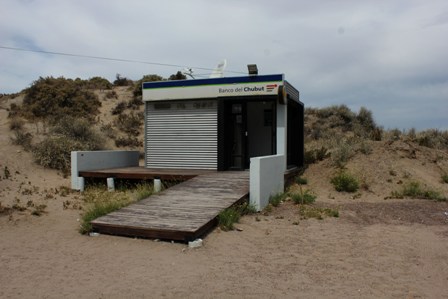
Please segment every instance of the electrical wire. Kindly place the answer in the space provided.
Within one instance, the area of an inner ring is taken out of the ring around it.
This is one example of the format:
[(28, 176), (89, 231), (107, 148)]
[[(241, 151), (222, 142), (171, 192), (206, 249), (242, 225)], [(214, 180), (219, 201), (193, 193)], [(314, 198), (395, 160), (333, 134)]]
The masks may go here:
[[(166, 63), (152, 62), (137, 60), (116, 58), (88, 55), (59, 52), (39, 50), (36, 50), (21, 48), (4, 46), (0, 45), (0, 49), (3, 49), (17, 51), (37, 53), (64, 56), (83, 58), (113, 61), (131, 63), (137, 63), (144, 64), (161, 66), (168, 67), (185, 68), (189, 68), (209, 71), (213, 71), (215, 69), (209, 68), (199, 67), (183, 65), (171, 64)], [(227, 70), (224, 72), (239, 74), (247, 74), (244, 72)]]

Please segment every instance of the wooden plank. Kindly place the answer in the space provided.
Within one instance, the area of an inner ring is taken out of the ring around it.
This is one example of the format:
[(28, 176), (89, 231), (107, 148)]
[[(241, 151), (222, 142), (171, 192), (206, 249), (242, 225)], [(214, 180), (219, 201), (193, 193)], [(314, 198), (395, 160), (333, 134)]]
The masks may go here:
[[(101, 233), (138, 237), (166, 239), (182, 241), (187, 241), (201, 236), (205, 234), (216, 225), (216, 216), (224, 209), (248, 197), (249, 187), (249, 172), (245, 171), (235, 172), (207, 172), (193, 178), (129, 206), (92, 221), (92, 225), (95, 230)], [(175, 173), (170, 170), (165, 173), (186, 175), (188, 171), (183, 170)], [(126, 169), (121, 173), (130, 172), (133, 169)], [(103, 171), (95, 171), (99, 173)]]

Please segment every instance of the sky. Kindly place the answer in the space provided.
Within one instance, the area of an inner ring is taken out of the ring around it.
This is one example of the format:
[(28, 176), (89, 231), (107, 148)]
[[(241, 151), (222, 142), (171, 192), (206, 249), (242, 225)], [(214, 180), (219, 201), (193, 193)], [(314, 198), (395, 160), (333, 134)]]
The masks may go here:
[[(222, 59), (227, 59), (226, 77), (247, 75), (247, 64), (257, 63), (259, 74), (284, 74), (286, 79), (300, 91), (301, 101), (308, 107), (324, 107), (344, 104), (357, 112), (362, 106), (372, 111), (377, 124), (387, 129), (434, 129), (448, 130), (448, 0), (380, 0), (372, 1), (346, 0), (320, 1), (298, 0), (188, 0), (147, 1), (141, 0), (116, 1), (112, 0), (0, 0), (3, 13), (0, 19), (0, 93), (14, 93), (28, 87), (38, 78), (47, 76), (86, 79), (97, 76), (103, 77), (113, 82), (117, 74), (137, 81), (147, 74), (157, 74), (167, 77), (190, 66), (196, 78), (205, 78)], [(11, 48), (129, 60), (118, 61), (6, 49)]]

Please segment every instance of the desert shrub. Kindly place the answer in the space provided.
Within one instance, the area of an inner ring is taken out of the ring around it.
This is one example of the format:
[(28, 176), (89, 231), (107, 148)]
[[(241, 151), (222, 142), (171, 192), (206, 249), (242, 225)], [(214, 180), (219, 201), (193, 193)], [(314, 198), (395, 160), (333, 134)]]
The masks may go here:
[(363, 140), (361, 140), (357, 145), (357, 150), (363, 154), (365, 155), (369, 155), (373, 152), (372, 145), (370, 142)]
[(141, 100), (142, 94), (142, 84), (145, 82), (150, 82), (161, 81), (165, 80), (164, 78), (158, 75), (154, 74), (149, 74), (144, 76), (134, 84), (134, 88), (133, 93), (134, 98), (140, 98)]
[(275, 207), (279, 206), (281, 202), (285, 200), (286, 196), (286, 194), (284, 193), (276, 193), (278, 194), (271, 195), (269, 199), (269, 203), (273, 206)]
[(388, 140), (395, 141), (400, 139), (402, 135), (402, 131), (396, 128), (391, 130), (390, 129), (387, 133), (388, 137)]
[(23, 131), (24, 130), (15, 130), (14, 132), (14, 136), (10, 138), (13, 144), (22, 146), (26, 151), (28, 151), (32, 149), (32, 141), (33, 137), (31, 133)]
[(140, 97), (135, 97), (128, 101), (127, 106), (127, 108), (135, 110), (138, 110), (140, 106), (144, 104), (142, 100), (142, 99), (141, 95)]
[(300, 177), (302, 176), (297, 176), (294, 181), (295, 181), (296, 184), (301, 185), (306, 185), (308, 183), (306, 178)]
[(241, 214), (240, 210), (236, 207), (230, 207), (219, 213), (218, 218), (218, 224), (221, 229), (225, 231), (233, 230), (234, 228), (234, 223), (238, 222), (241, 216)]
[(113, 139), (117, 138), (116, 137), (116, 132), (112, 125), (110, 124), (102, 124), (100, 128), (101, 133), (102, 133), (107, 137)]
[(114, 80), (113, 85), (116, 86), (129, 86), (133, 84), (133, 81), (128, 79), (129, 78), (123, 77), (119, 74), (116, 74), (116, 80)]
[(112, 112), (111, 110), (112, 115), (119, 115), (123, 113), (127, 106), (126, 102), (124, 101), (120, 101), (112, 110)]
[(96, 132), (96, 131), (88, 120), (80, 118), (74, 118), (70, 116), (60, 118), (51, 131), (54, 134), (61, 135), (73, 140), (83, 143), (83, 147), (85, 147), (91, 150), (98, 150), (103, 149), (105, 141), (102, 135)]
[(381, 141), (383, 136), (383, 129), (379, 127), (378, 127), (373, 130), (372, 129), (371, 135), (371, 139), (375, 141)]
[(60, 119), (51, 130), (54, 135), (47, 138), (33, 147), (33, 153), (35, 161), (42, 166), (60, 170), (66, 175), (70, 169), (70, 159), (71, 151), (88, 150), (99, 150), (104, 149), (105, 139), (93, 129), (90, 122), (85, 119), (78, 119), (68, 116)]
[(131, 136), (127, 136), (125, 137), (119, 137), (115, 139), (115, 145), (118, 147), (139, 147), (143, 145), (142, 141), (141, 141), (136, 137)]
[(377, 126), (373, 118), (372, 112), (364, 107), (361, 107), (357, 115), (356, 114), (356, 119), (363, 129), (367, 132), (372, 132)]
[(290, 195), (292, 200), (295, 204), (310, 204), (315, 202), (316, 196), (309, 190), (305, 190), (303, 193), (301, 189), (301, 192), (297, 193), (294, 193)]
[(143, 123), (143, 115), (134, 113), (129, 113), (131, 114), (120, 114), (116, 120), (115, 123), (119, 130), (120, 130), (130, 135), (136, 136), (140, 133), (142, 129), (141, 127)]
[(187, 79), (186, 75), (185, 75), (180, 71), (179, 70), (176, 74), (172, 74), (168, 79), (169, 80), (183, 80)]
[(22, 130), (24, 125), (24, 121), (20, 118), (16, 117), (12, 117), (9, 123), (9, 126), (10, 130)]
[(331, 153), (332, 164), (337, 167), (341, 168), (345, 167), (346, 163), (352, 158), (355, 153), (354, 150), (353, 145), (348, 142), (342, 142), (344, 143), (340, 143), (338, 147)]
[(108, 99), (118, 98), (118, 94), (113, 90), (110, 91), (109, 91), (105, 94), (105, 98)]
[(20, 115), (21, 113), (21, 107), (15, 103), (11, 103), (9, 108), (8, 111), (8, 118), (14, 118)]
[(317, 112), (317, 116), (323, 119), (327, 119), (330, 124), (330, 127), (340, 127), (346, 130), (350, 130), (356, 118), (356, 114), (349, 109), (346, 105), (335, 105), (325, 108), (319, 109)]
[(443, 174), (441, 177), (443, 183), (447, 183), (448, 185), (448, 174)]
[(52, 121), (56, 120), (61, 117), (69, 115), (74, 117), (87, 118), (93, 120), (95, 116), (99, 111), (98, 109), (101, 105), (101, 103), (96, 95), (91, 91), (83, 87), (81, 83), (75, 81), (70, 79), (49, 77), (45, 78), (40, 77), (26, 91), (26, 95), (23, 102), (22, 109), (24, 111), (23, 115), (27, 117), (32, 116), (36, 118), (46, 119)]
[(418, 133), (416, 139), (417, 143), (422, 146), (429, 147), (427, 148), (447, 149), (448, 147), (448, 131), (442, 131), (435, 129), (430, 129)]
[(36, 163), (45, 167), (61, 170), (63, 173), (68, 174), (70, 167), (70, 155), (71, 151), (84, 150), (83, 145), (79, 142), (73, 140), (67, 137), (50, 137), (41, 142), (34, 147), (33, 151), (33, 155)]
[(427, 187), (428, 186), (422, 186), (419, 182), (415, 181), (411, 181), (403, 185), (402, 189), (398, 191), (394, 191), (391, 193), (391, 197), (396, 198), (404, 198), (406, 197), (411, 198), (428, 199), (440, 201), (444, 201), (447, 199), (440, 192)]
[(327, 157), (331, 155), (328, 153), (328, 149), (326, 147), (322, 146), (322, 147), (316, 149), (306, 150), (304, 154), (304, 161), (307, 165), (315, 163), (319, 161), (321, 161), (327, 158)]
[(343, 171), (339, 172), (339, 173), (332, 177), (331, 182), (335, 188), (336, 191), (341, 192), (356, 192), (359, 188), (359, 183), (357, 179), (354, 176), (347, 172)]
[(101, 77), (96, 76), (98, 77), (93, 77), (88, 80), (85, 81), (84, 85), (89, 89), (100, 89), (102, 90), (107, 89), (111, 89), (112, 88), (112, 84), (106, 79)]

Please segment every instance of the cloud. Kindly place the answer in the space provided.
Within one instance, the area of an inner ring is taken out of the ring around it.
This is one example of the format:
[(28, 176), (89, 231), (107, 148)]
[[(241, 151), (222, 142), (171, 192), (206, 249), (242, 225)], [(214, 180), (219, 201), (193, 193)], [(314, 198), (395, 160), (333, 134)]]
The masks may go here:
[[(355, 109), (364, 106), (373, 111), (378, 122), (386, 127), (410, 128), (414, 126), (420, 129), (429, 127), (448, 128), (448, 96), (447, 92), (448, 62), (445, 58), (448, 48), (445, 41), (448, 31), (447, 20), (448, 2), (440, 0), (422, 2), (417, 0), (405, 1), (400, 0), (367, 2), (346, 0), (338, 1), (236, 1), (209, 1), (203, 0), (181, 1), (86, 1), (22, 1), (4, 0), (5, 13), (0, 20), (0, 45), (30, 49), (212, 68), (225, 57), (228, 61), (227, 70), (246, 72), (246, 63), (257, 63), (261, 74), (284, 73), (287, 79), (300, 90), (305, 105), (320, 107), (335, 104), (346, 104)], [(23, 52), (0, 49), (2, 57), (0, 61), (0, 93), (18, 92), (40, 76), (91, 77), (100, 75), (112, 81), (117, 73), (136, 80), (147, 74), (155, 73), (166, 77), (178, 71), (180, 67), (165, 67), (148, 64), (129, 63)], [(210, 72), (198, 69), (194, 73), (201, 74)], [(227, 77), (239, 74), (227, 72)]]

